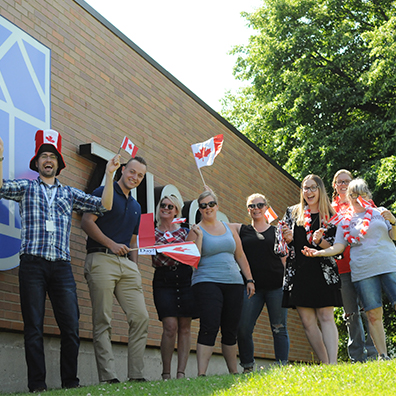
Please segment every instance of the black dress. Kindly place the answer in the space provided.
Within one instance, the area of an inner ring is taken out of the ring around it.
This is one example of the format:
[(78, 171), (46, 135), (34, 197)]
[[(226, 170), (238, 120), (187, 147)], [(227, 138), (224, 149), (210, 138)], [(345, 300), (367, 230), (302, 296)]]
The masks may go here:
[[(293, 224), (293, 241), (289, 244), (290, 252), (287, 262), (282, 306), (286, 308), (294, 308), (297, 306), (303, 307), (318, 308), (330, 306), (342, 307), (342, 300), (340, 288), (341, 284), (336, 264), (334, 259), (330, 257), (306, 257), (301, 252), (304, 246), (319, 249), (320, 248), (309, 243), (306, 236), (306, 231), (304, 227)], [(311, 228), (314, 233), (319, 227), (319, 214), (311, 214)], [(336, 227), (329, 229), (323, 237), (331, 243), (334, 239)]]

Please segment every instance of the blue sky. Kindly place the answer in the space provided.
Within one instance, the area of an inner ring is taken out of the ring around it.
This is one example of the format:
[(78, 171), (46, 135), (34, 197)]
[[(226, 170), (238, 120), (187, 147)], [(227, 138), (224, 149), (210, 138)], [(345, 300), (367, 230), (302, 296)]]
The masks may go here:
[(137, 0), (85, 0), (96, 10), (163, 67), (217, 112), (222, 108), (219, 102), (227, 90), (235, 91), (242, 84), (234, 79), (232, 72), (236, 58), (227, 54), (233, 46), (247, 43), (250, 36), (255, 32), (247, 27), (245, 19), (240, 16), (241, 11), (252, 12), (262, 4), (262, 0), (202, 0), (198, 2), (193, 2), (186, 0)]

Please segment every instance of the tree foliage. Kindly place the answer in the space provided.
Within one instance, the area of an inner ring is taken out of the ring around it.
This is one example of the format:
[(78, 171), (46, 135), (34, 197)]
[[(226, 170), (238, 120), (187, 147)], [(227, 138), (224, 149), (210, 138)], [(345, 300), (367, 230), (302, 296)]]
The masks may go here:
[(224, 99), (222, 114), (251, 140), (295, 177), (301, 180), (307, 173), (315, 173), (321, 176), (329, 187), (333, 175), (339, 168), (345, 168), (365, 178), (374, 192), (374, 199), (377, 204), (390, 205), (396, 201), (396, 177), (394, 173), (396, 144), (396, 2), (387, 0), (264, 0), (262, 7), (255, 12), (244, 16), (257, 33), (251, 37), (248, 45), (236, 47), (231, 51), (239, 56), (234, 71), (237, 79), (250, 82), (248, 86), (239, 90), (237, 94), (228, 93)]

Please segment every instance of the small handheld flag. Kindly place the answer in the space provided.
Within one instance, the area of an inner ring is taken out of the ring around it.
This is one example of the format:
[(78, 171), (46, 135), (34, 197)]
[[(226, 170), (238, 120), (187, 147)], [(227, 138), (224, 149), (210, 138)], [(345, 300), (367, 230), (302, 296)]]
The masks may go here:
[(270, 207), (269, 207), (265, 213), (264, 214), (264, 215), (267, 220), (269, 224), (278, 218), (278, 217), (274, 210)]
[(138, 150), (138, 149), (133, 143), (130, 139), (125, 136), (121, 145), (121, 148), (125, 150), (127, 152), (134, 158)]
[(191, 145), (193, 153), (198, 169), (204, 166), (211, 166), (214, 162), (215, 157), (218, 155), (221, 150), (223, 144), (224, 138), (222, 133), (204, 142)]

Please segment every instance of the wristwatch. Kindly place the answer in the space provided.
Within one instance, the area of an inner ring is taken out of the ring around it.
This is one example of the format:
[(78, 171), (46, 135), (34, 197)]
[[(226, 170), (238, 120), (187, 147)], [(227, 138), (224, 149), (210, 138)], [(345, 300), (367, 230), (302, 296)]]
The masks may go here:
[(253, 279), (249, 279), (245, 281), (247, 282), (245, 283), (251, 283), (255, 284), (255, 281)]

